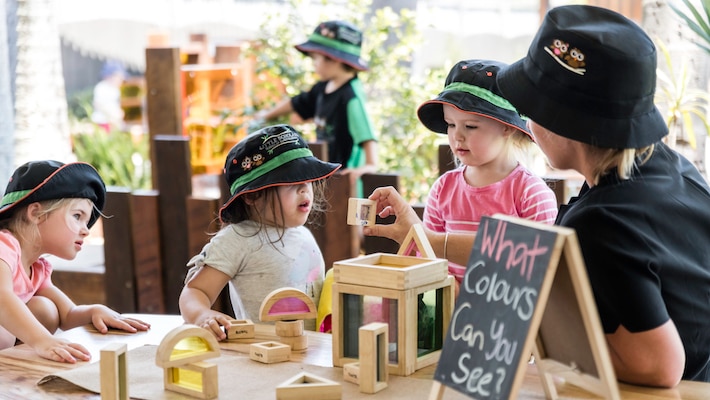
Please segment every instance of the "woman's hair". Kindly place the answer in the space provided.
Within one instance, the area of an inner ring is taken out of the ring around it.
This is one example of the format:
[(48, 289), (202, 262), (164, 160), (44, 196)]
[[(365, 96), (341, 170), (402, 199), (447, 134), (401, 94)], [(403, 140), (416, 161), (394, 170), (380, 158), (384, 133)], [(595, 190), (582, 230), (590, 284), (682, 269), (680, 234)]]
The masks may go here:
[(641, 165), (647, 161), (653, 153), (655, 147), (653, 144), (639, 149), (608, 149), (595, 147), (590, 145), (590, 148), (597, 152), (599, 161), (593, 171), (593, 185), (597, 185), (601, 177), (616, 168), (618, 177), (623, 180), (629, 179), (633, 170), (637, 165)]
[[(39, 245), (40, 241), (40, 237), (37, 225), (28, 219), (26, 211), (30, 204), (22, 206), (18, 209), (14, 211), (10, 217), (4, 220), (0, 221), (0, 229), (7, 229), (22, 243), (34, 243)], [(40, 217), (47, 216), (53, 212), (71, 204), (76, 201), (82, 200), (89, 201), (92, 205), (93, 210), (97, 210), (95, 206), (91, 200), (82, 198), (64, 198), (49, 200), (39, 202), (42, 208), (38, 216)]]
[[(222, 221), (224, 225), (233, 224), (248, 220), (253, 220), (259, 224), (259, 228), (254, 234), (255, 237), (263, 228), (264, 223), (263, 218), (263, 210), (247, 203), (247, 201), (252, 204), (260, 198), (264, 198), (264, 204), (271, 209), (271, 215), (280, 217), (281, 221), (274, 221), (279, 234), (278, 238), (271, 243), (276, 243), (282, 239), (285, 232), (285, 224), (283, 208), (278, 193), (278, 187), (273, 186), (255, 192), (245, 193), (233, 201), (230, 207), (222, 212)], [(312, 183), (314, 193), (313, 198), (312, 208), (308, 218), (308, 222), (313, 222), (322, 212), (326, 211), (328, 204), (325, 195), (325, 178)]]

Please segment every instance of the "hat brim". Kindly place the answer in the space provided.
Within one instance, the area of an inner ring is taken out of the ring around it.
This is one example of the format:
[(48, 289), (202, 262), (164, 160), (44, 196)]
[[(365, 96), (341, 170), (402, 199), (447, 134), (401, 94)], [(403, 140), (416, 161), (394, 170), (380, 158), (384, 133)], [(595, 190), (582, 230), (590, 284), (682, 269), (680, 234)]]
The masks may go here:
[(238, 188), (228, 201), (220, 208), (219, 213), (220, 220), (224, 221), (223, 214), (239, 196), (271, 187), (290, 185), (296, 185), (321, 180), (329, 177), (342, 167), (340, 164), (331, 163), (322, 161), (314, 157), (306, 157), (292, 160), (280, 166), (269, 173), (261, 176)]
[(336, 60), (345, 64), (359, 71), (365, 71), (369, 70), (368, 65), (362, 58), (349, 53), (309, 41), (295, 46), (295, 48), (304, 54), (309, 56), (309, 53), (318, 53)]
[[(562, 88), (553, 91), (554, 82), (545, 79), (544, 73), (536, 68), (533, 62), (527, 62), (524, 58), (501, 70), (497, 77), (497, 83), (502, 93), (518, 111), (539, 125), (561, 136), (603, 148), (641, 148), (661, 140), (669, 131), (659, 110), (654, 106), (650, 112), (628, 118), (610, 118), (592, 113), (588, 110), (580, 110), (580, 107), (561, 95)], [(528, 76), (538, 77), (540, 86), (545, 83), (545, 87), (539, 87)], [(552, 97), (549, 93), (558, 93), (557, 97)], [(626, 137), (626, 141), (619, 139)]]
[(69, 198), (85, 198), (91, 200), (95, 207), (87, 225), (90, 229), (97, 220), (105, 203), (105, 184), (94, 167), (89, 164), (81, 162), (63, 164), (53, 172), (40, 183), (29, 189), (18, 199), (0, 209), (0, 220), (8, 218), (21, 206), (42, 201)]
[[(520, 118), (518, 114), (511, 111), (503, 110), (484, 100), (478, 98), (472, 95), (456, 91), (446, 91), (441, 93), (438, 97), (422, 104), (417, 110), (417, 114), (421, 122), (430, 130), (437, 133), (443, 134), (447, 134), (447, 125), (444, 119), (443, 109), (443, 105), (450, 105), (463, 112), (486, 117), (518, 130), (531, 139), (532, 135), (527, 130), (525, 122)], [(469, 111), (473, 109), (477, 110), (475, 112)]]

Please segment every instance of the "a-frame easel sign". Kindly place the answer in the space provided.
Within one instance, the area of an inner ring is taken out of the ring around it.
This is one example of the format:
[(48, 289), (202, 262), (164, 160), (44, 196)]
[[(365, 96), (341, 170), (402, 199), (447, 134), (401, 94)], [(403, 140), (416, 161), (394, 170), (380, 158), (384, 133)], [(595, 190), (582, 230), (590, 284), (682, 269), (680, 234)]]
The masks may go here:
[[(481, 220), (437, 368), (429, 400), (440, 400), (448, 386), (472, 398), (481, 399), (516, 399), (533, 352), (547, 397), (553, 400), (557, 393), (551, 376), (562, 372), (569, 381), (608, 399), (620, 399), (619, 392), (575, 233), (572, 229), (547, 225), (510, 216), (496, 215)], [(572, 305), (565, 307), (549, 306), (551, 302), (567, 302)], [(554, 328), (540, 325), (560, 324)], [(570, 314), (577, 316), (568, 320)]]

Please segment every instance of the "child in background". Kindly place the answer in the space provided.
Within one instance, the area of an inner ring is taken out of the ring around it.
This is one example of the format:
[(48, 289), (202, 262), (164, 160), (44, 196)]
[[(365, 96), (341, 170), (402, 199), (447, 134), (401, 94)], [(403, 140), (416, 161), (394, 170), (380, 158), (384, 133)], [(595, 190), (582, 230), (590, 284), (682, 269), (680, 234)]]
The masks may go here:
[(91, 116), (92, 121), (108, 133), (114, 130), (119, 130), (124, 128), (124, 112), (121, 106), (121, 87), (126, 76), (126, 72), (124, 68), (120, 63), (113, 61), (109, 61), (104, 64), (101, 71), (101, 81), (94, 86), (92, 100), (93, 112)]
[[(557, 214), (557, 203), (554, 193), (541, 178), (532, 173), (518, 161), (516, 154), (521, 155), (534, 144), (525, 123), (512, 105), (502, 97), (496, 82), (496, 74), (506, 64), (487, 60), (465, 60), (457, 63), (451, 70), (446, 80), (444, 90), (434, 99), (423, 103), (418, 110), (418, 117), (427, 128), (438, 133), (447, 134), (450, 147), (459, 167), (440, 176), (433, 185), (428, 195), (423, 220), (425, 227), (435, 232), (476, 232), (482, 216), (499, 213), (553, 224)], [(450, 263), (449, 270), (460, 284), (465, 272), (465, 266)]]
[[(257, 120), (267, 120), (294, 112), (304, 121), (312, 119), (315, 123), (317, 139), (326, 142), (328, 147), (328, 161), (341, 164), (344, 168), (339, 173), (349, 175), (351, 184), (360, 184), (359, 178), (364, 174), (376, 172), (378, 163), (377, 157), (378, 151), (375, 132), (365, 106), (366, 102), (362, 84), (357, 75), (358, 71), (368, 71), (367, 63), (360, 57), (362, 38), (362, 32), (349, 23), (341, 21), (327, 21), (320, 24), (304, 43), (295, 46), (299, 51), (312, 58), (315, 70), (320, 79), (310, 90), (284, 100), (271, 109), (258, 112), (255, 116)], [(358, 188), (359, 198), (362, 190)]]
[[(223, 227), (198, 254), (189, 261), (190, 268), (179, 301), (181, 313), (186, 322), (195, 324), (210, 330), (219, 341), (227, 338), (222, 327), (229, 328), (231, 317), (210, 308), (225, 286), (231, 282), (230, 293), (235, 318), (258, 321), (260, 306), (266, 296), (274, 290), (283, 287), (292, 287), (302, 290), (318, 304), (325, 270), (322, 254), (311, 232), (304, 225), (312, 211), (322, 211), (324, 202), (323, 189), (324, 180), (340, 168), (337, 164), (324, 162), (315, 158), (298, 132), (288, 125), (276, 125), (263, 128), (249, 135), (229, 151), (224, 171), (232, 196), (221, 208), (219, 214)], [(312, 331), (314, 320), (305, 322)]]
[(30, 346), (42, 357), (53, 361), (74, 363), (78, 360), (88, 361), (92, 356), (83, 345), (68, 342), (52, 335), (58, 329), (66, 330), (90, 323), (101, 333), (106, 333), (109, 327), (133, 333), (148, 330), (150, 326), (142, 321), (124, 317), (103, 305), (76, 305), (51, 280), (52, 266), (42, 255), (49, 254), (68, 260), (75, 258), (91, 228), (101, 214), (105, 198), (105, 185), (96, 170), (87, 163), (73, 163), (65, 164), (55, 161), (37, 161), (24, 164), (13, 173), (0, 204), (0, 305), (0, 348), (12, 347), (18, 340)]

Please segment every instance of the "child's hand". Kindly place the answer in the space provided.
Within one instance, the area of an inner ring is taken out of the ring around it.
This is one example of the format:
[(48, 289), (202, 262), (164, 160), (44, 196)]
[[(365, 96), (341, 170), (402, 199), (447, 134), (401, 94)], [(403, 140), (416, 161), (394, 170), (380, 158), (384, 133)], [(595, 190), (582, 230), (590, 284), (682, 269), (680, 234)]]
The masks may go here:
[(225, 330), (228, 330), (231, 325), (230, 321), (233, 320), (232, 318), (220, 313), (215, 312), (211, 312), (198, 319), (198, 321), (203, 321), (197, 324), (197, 325), (211, 332), (216, 337), (218, 341), (226, 340), (226, 334)]
[(107, 333), (110, 328), (119, 329), (127, 332), (134, 333), (138, 331), (145, 331), (151, 328), (149, 324), (137, 319), (125, 317), (105, 306), (96, 304), (92, 310), (91, 317), (92, 323), (97, 330), (101, 333)]
[(65, 340), (50, 336), (47, 340), (37, 344), (34, 348), (38, 355), (42, 357), (53, 361), (70, 363), (74, 364), (78, 361), (88, 361), (92, 358), (90, 352), (82, 345), (65, 341)]

